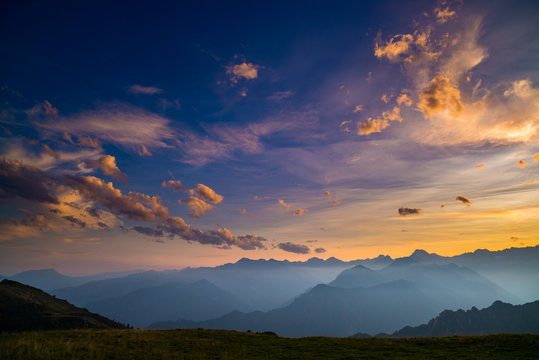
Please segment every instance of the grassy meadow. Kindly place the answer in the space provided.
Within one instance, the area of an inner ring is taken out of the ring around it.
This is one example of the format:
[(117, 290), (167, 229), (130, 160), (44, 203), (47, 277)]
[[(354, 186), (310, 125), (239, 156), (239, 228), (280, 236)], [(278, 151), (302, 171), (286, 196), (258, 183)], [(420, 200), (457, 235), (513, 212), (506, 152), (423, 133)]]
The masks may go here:
[(212, 330), (185, 330), (73, 330), (8, 333), (0, 334), (0, 359), (204, 359), (447, 359), (531, 359), (539, 357), (539, 335), (503, 335), (459, 337), (394, 339), (384, 338), (333, 338), (323, 337), (287, 338), (234, 331)]

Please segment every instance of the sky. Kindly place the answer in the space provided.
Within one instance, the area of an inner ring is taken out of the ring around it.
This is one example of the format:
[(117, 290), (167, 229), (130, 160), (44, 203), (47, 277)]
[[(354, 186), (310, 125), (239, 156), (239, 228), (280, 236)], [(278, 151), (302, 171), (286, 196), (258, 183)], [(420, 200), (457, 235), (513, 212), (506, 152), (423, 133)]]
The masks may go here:
[(247, 257), (298, 260), (334, 257), (344, 260), (374, 257), (378, 255), (407, 256), (417, 248), (449, 256), (482, 248), (491, 250), (539, 245), (539, 3), (532, 1), (463, 1), (386, 1), (160, 2), (3, 2), (0, 6), (0, 274), (7, 275), (28, 269), (53, 268), (70, 275), (132, 269), (170, 269), (188, 266), (214, 266)]

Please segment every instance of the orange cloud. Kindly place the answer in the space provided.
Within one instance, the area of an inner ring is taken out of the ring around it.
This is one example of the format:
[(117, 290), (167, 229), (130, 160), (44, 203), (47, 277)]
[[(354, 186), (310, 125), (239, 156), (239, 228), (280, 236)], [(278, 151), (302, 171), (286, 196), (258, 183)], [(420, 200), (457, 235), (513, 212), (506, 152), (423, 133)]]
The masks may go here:
[(291, 207), (284, 202), (284, 200), (279, 199), (278, 202), (280, 205), (286, 209), (286, 211), (291, 211)]
[(453, 116), (457, 116), (461, 114), (463, 110), (463, 104), (462, 106), (460, 91), (453, 85), (448, 77), (438, 74), (431, 80), (431, 84), (420, 93), (420, 100), (417, 107), (423, 112), (425, 118), (432, 118), (432, 115), (444, 111), (448, 111)]
[(462, 203), (467, 206), (471, 205), (471, 201), (469, 199), (462, 195), (457, 195), (455, 199), (456, 201), (460, 201)]
[(538, 162), (539, 162), (539, 154), (537, 154), (534, 156), (534, 160)]
[(362, 135), (368, 135), (374, 133), (378, 133), (389, 126), (390, 126), (390, 124), (387, 120), (383, 119), (374, 119), (369, 117), (367, 120), (358, 123), (358, 130), (357, 134), (361, 136)]
[(517, 163), (519, 164), (521, 168), (525, 168), (526, 167), (528, 163), (525, 161), (521, 159), (519, 159)]
[(486, 164), (480, 164), (474, 167), (477, 169), (480, 169), (486, 166), (484, 165)]
[(356, 105), (354, 109), (353, 110), (354, 114), (355, 113), (363, 111), (363, 105)]
[(227, 74), (231, 74), (231, 82), (236, 83), (242, 78), (249, 80), (258, 78), (258, 70), (260, 66), (250, 63), (247, 63), (243, 62), (243, 63), (227, 67)]
[(206, 212), (211, 210), (215, 207), (213, 205), (209, 204), (202, 200), (192, 196), (187, 199), (181, 199), (177, 202), (187, 204), (191, 211), (188, 215), (195, 218), (202, 218), (206, 213)]
[(214, 190), (207, 186), (202, 184), (197, 184), (197, 185), (194, 189), (190, 190), (189, 189), (189, 194), (193, 195), (194, 194), (198, 195), (200, 197), (205, 200), (213, 203), (216, 204), (220, 203), (224, 198), (222, 195), (217, 194)]
[(304, 214), (305, 210), (300, 208), (297, 208), (294, 212), (294, 216), (302, 216)]
[(449, 21), (452, 17), (456, 16), (456, 12), (448, 7), (443, 8), (439, 7), (434, 9), (433, 13), (436, 17), (438, 23), (443, 24)]
[(110, 176), (115, 179), (123, 182), (127, 181), (127, 175), (121, 172), (117, 166), (115, 160), (115, 156), (105, 155), (96, 160), (88, 160), (84, 163), (89, 166), (96, 169), (98, 168), (106, 175)]
[(411, 98), (405, 93), (402, 93), (396, 100), (398, 105), (402, 105), (403, 104), (408, 107), (410, 107), (412, 104), (413, 103)]

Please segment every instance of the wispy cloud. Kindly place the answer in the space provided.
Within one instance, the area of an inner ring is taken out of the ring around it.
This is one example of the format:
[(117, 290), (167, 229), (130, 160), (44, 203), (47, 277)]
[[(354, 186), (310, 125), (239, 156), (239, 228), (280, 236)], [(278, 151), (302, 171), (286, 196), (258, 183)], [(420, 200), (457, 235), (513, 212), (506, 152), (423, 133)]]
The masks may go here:
[(151, 95), (163, 93), (163, 89), (157, 87), (149, 86), (144, 86), (135, 84), (135, 85), (130, 86), (128, 89), (129, 92), (133, 94), (138, 94)]

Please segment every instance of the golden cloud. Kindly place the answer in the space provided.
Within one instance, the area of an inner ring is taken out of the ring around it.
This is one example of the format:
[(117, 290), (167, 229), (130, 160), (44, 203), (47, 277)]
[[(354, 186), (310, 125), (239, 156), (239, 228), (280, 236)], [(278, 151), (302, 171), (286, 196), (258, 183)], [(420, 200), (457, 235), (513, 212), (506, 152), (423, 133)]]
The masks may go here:
[(460, 92), (451, 82), (449, 78), (439, 74), (431, 80), (431, 84), (420, 92), (418, 107), (423, 113), (426, 118), (432, 118), (432, 115), (446, 110), (450, 115), (455, 117), (460, 115), (462, 113), (463, 109)]
[(411, 98), (405, 93), (402, 93), (396, 100), (398, 105), (402, 105), (403, 104), (408, 107), (410, 107), (412, 104), (413, 103)]
[(127, 175), (121, 172), (119, 168), (117, 167), (115, 157), (110, 155), (105, 155), (96, 160), (88, 160), (84, 163), (89, 166), (95, 169), (99, 169), (106, 175), (110, 176), (115, 179), (123, 182), (127, 182)]
[(195, 218), (200, 218), (204, 216), (206, 212), (211, 210), (215, 207), (213, 205), (209, 204), (202, 200), (198, 198), (192, 196), (187, 199), (181, 199), (177, 202), (187, 204), (191, 211), (188, 215)]
[(243, 62), (243, 63), (227, 67), (227, 74), (231, 75), (231, 82), (236, 83), (242, 78), (249, 80), (258, 78), (258, 70), (260, 66), (250, 63)]
[(383, 119), (373, 119), (369, 117), (367, 120), (358, 123), (358, 130), (357, 134), (361, 136), (362, 135), (368, 135), (374, 133), (378, 133), (389, 126), (390, 126), (389, 122), (387, 120)]

